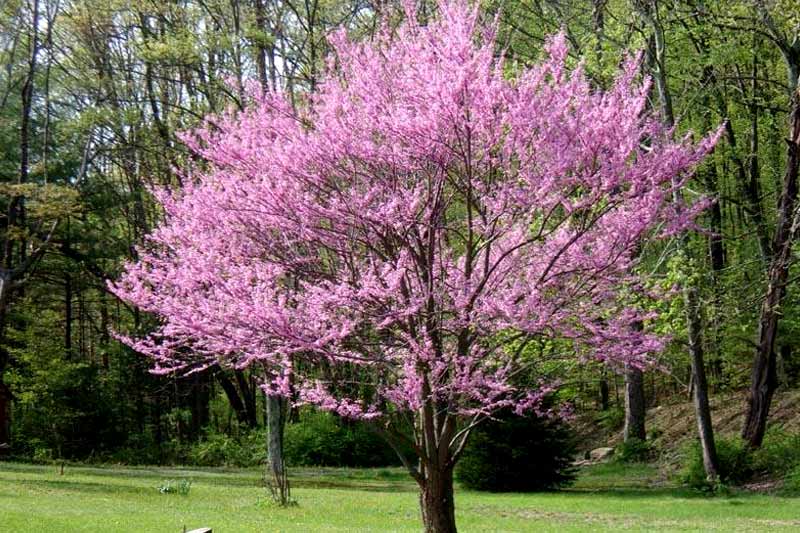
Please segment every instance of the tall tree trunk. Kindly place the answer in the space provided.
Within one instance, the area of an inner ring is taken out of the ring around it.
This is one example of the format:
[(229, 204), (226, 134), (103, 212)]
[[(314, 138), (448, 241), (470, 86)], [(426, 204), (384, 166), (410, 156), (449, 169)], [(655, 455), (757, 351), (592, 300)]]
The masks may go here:
[(701, 446), (704, 468), (708, 480), (713, 482), (718, 479), (719, 471), (711, 414), (701, 335), (701, 325), (697, 293), (695, 287), (689, 287), (684, 291), (691, 361), (693, 386), (693, 401), (695, 409), (695, 414)]
[(766, 296), (762, 305), (759, 320), (757, 346), (752, 367), (751, 382), (746, 419), (742, 432), (742, 437), (752, 449), (759, 447), (763, 440), (772, 397), (777, 386), (775, 342), (781, 312), (780, 307), (785, 294), (792, 254), (792, 242), (797, 234), (800, 217), (796, 205), (798, 190), (798, 167), (800, 167), (800, 91), (796, 91), (792, 99), (792, 107), (788, 145), (787, 166), (778, 208), (778, 221), (772, 245), (772, 253), (768, 273)]
[(609, 408), (609, 387), (608, 380), (604, 372), (601, 377), (599, 385), (600, 407), (601, 411), (607, 411)]
[(287, 400), (279, 395), (267, 395), (266, 401), (268, 436), (267, 446), (269, 467), (268, 478), (268, 485), (274, 501), (282, 505), (288, 505), (291, 501), (290, 487), (284, 459), (284, 434), (287, 411)]
[(628, 442), (632, 439), (646, 440), (646, 429), (645, 422), (646, 410), (644, 388), (644, 380), (642, 370), (631, 365), (626, 365), (624, 377), (625, 377), (625, 409), (624, 432), (624, 441)]
[[(690, 381), (694, 403), (706, 474), (709, 479), (716, 479), (718, 471), (708, 397), (708, 387), (705, 371), (702, 341), (702, 324), (699, 298), (688, 272), (683, 272), (683, 277), (688, 280), (684, 283), (683, 292), (685, 304), (691, 366)], [(660, 18), (657, 0), (647, 0), (639, 9), (652, 29), (652, 47), (650, 63), (655, 70), (654, 77), (662, 120), (666, 126), (672, 127), (676, 124), (666, 70), (666, 40), (665, 31)], [(685, 233), (680, 236), (679, 247), (683, 254), (689, 259), (689, 236)], [(673, 191), (673, 201), (678, 209), (683, 202), (681, 192), (676, 186)], [(704, 76), (712, 74), (707, 71)]]

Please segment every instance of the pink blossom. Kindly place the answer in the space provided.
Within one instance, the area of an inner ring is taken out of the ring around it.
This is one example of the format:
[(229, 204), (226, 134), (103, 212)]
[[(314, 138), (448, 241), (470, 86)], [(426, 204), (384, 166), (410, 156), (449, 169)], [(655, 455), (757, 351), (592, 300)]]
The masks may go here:
[(662, 349), (665, 341), (649, 331), (634, 331), (629, 325), (644, 317), (619, 289), (635, 283), (636, 251), (643, 240), (689, 228), (702, 205), (672, 206), (672, 187), (682, 186), (715, 143), (716, 135), (695, 144), (686, 138), (677, 142), (645, 109), (649, 81), (637, 82), (638, 59), (628, 59), (608, 91), (593, 89), (581, 68), (570, 70), (566, 64), (567, 46), (563, 33), (548, 40), (546, 59), (511, 79), (495, 53), (494, 26), (481, 23), (477, 8), (458, 0), (440, 5), (438, 17), (422, 26), (410, 15), (398, 29), (383, 28), (370, 42), (355, 42), (338, 32), (332, 39), (334, 50), (328, 75), (306, 105), (294, 112), (285, 94), (254, 95), (247, 110), (208, 118), (208, 125), (183, 136), (184, 142), (208, 164), (186, 169), (187, 183), (180, 191), (155, 191), (166, 217), (111, 288), (118, 296), (163, 319), (160, 328), (143, 339), (119, 338), (153, 359), (155, 372), (185, 371), (218, 363), (238, 367), (262, 365), (271, 377), (265, 389), (287, 395), (291, 383), (302, 401), (354, 418), (373, 418), (401, 410), (416, 413), (432, 402), (454, 417), (490, 416), (499, 409), (536, 410), (548, 388), (520, 386), (517, 377), (532, 365), (531, 357), (517, 352), (507, 338), (558, 340), (568, 356), (643, 365)]

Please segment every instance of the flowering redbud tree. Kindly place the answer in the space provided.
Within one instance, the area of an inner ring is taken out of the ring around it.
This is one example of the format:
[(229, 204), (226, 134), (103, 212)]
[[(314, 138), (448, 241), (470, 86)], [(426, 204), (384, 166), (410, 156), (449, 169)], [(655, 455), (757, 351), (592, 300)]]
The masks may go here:
[(637, 81), (637, 60), (626, 61), (608, 91), (593, 89), (581, 69), (567, 69), (565, 38), (551, 38), (542, 63), (511, 76), (496, 52), (493, 24), (482, 24), (477, 8), (459, 0), (440, 4), (435, 19), (419, 24), (410, 5), (400, 27), (383, 29), (369, 42), (351, 42), (342, 32), (331, 38), (333, 51), (326, 79), (297, 111), (281, 93), (255, 96), (247, 111), (209, 118), (207, 127), (188, 134), (184, 140), (208, 165), (189, 169), (181, 191), (155, 193), (167, 216), (113, 288), (118, 296), (162, 318), (161, 328), (145, 338), (124, 340), (153, 359), (156, 372), (188, 371), (219, 363), (241, 368), (257, 364), (266, 369), (265, 391), (353, 418), (371, 420), (395, 447), (419, 487), (425, 531), (455, 532), (452, 471), (472, 427), (500, 410), (536, 410), (549, 385), (530, 386), (530, 361), (519, 347), (534, 339), (557, 339), (575, 357), (641, 365), (664, 346), (662, 338), (631, 324), (646, 319), (624, 296), (636, 288), (635, 263), (642, 240), (685, 230), (702, 206), (673, 204), (672, 195), (712, 147), (715, 139), (677, 142), (645, 111), (648, 85)]

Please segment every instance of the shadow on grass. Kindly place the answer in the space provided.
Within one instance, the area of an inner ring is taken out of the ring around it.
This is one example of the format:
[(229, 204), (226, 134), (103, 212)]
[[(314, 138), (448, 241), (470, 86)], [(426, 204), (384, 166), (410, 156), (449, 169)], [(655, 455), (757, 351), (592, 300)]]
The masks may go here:
[[(190, 479), (196, 484), (231, 487), (263, 488), (262, 472), (255, 469), (213, 468), (147, 467), (131, 467), (67, 465), (65, 469), (67, 478), (55, 480), (47, 479), (19, 478), (13, 474), (51, 476), (60, 470), (58, 465), (36, 465), (20, 463), (0, 463), (0, 473), (11, 473), (10, 483), (54, 488), (59, 487), (65, 490), (78, 490), (82, 487), (98, 492), (146, 492), (154, 489), (147, 487), (125, 485), (124, 479), (147, 483), (153, 487), (168, 479)], [(352, 490), (393, 493), (398, 492), (412, 492), (417, 490), (416, 484), (402, 470), (396, 469), (293, 468), (289, 468), (290, 482), (293, 488)], [(118, 483), (109, 483), (75, 480), (68, 476), (81, 476), (99, 478), (114, 478)]]
[(372, 492), (397, 493), (400, 492), (417, 492), (417, 486), (412, 483), (371, 483), (343, 480), (322, 480), (300, 479), (292, 479), (290, 475), (290, 481), (292, 488), (328, 489), (339, 490), (356, 490)]
[(155, 493), (157, 488), (140, 487), (121, 484), (107, 484), (88, 481), (62, 480), (30, 479), (14, 479), (13, 484), (33, 489), (69, 491), (86, 493), (120, 494), (125, 493), (141, 495), (147, 493)]

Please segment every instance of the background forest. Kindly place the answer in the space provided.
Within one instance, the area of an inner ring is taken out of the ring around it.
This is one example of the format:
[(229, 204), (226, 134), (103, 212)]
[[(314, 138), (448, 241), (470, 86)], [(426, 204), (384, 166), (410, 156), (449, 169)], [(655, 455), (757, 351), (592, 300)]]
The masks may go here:
[[(264, 459), (265, 402), (252, 371), (217, 367), (187, 377), (150, 375), (148, 361), (114, 339), (110, 331), (148, 332), (156, 323), (108, 292), (106, 281), (117, 278), (124, 261), (136, 259), (136, 247), (162, 216), (148, 193), (151, 186), (181, 186), (177, 168), (191, 156), (176, 134), (198, 124), (205, 115), (244, 106), (247, 84), (285, 91), (300, 100), (312, 91), (325, 64), (328, 33), (341, 26), (368, 39), (380, 14), (394, 8), (390, 0), (5, 0), (0, 7), (0, 436), (0, 451), (21, 458), (113, 461), (150, 464), (252, 464)], [(546, 36), (564, 29), (575, 64), (580, 60), (597, 87), (607, 87), (626, 51), (644, 51), (643, 74), (653, 77), (652, 110), (681, 134), (691, 131), (698, 138), (725, 124), (717, 149), (696, 175), (685, 195), (715, 199), (700, 221), (704, 230), (642, 249), (643, 264), (655, 287), (676, 292), (660, 309), (658, 328), (674, 338), (657, 367), (647, 371), (548, 360), (546, 372), (561, 379), (560, 400), (572, 402), (578, 415), (625, 428), (626, 438), (645, 440), (644, 409), (683, 400), (693, 391), (702, 415), (703, 391), (713, 398), (754, 388), (750, 404), (734, 396), (748, 416), (743, 436), (753, 447), (761, 444), (773, 391), (796, 389), (800, 375), (800, 298), (791, 250), (797, 229), (797, 175), (791, 178), (792, 145), (787, 169), (787, 139), (798, 139), (789, 118), (800, 71), (800, 12), (794, 0), (728, 0), (717, 2), (686, 0), (510, 0), (482, 2), (488, 13), (500, 12), (500, 37), (510, 70), (536, 61)], [(380, 465), (394, 462), (392, 453), (362, 426), (310, 411), (292, 411), (286, 437), (287, 459), (296, 464)]]

